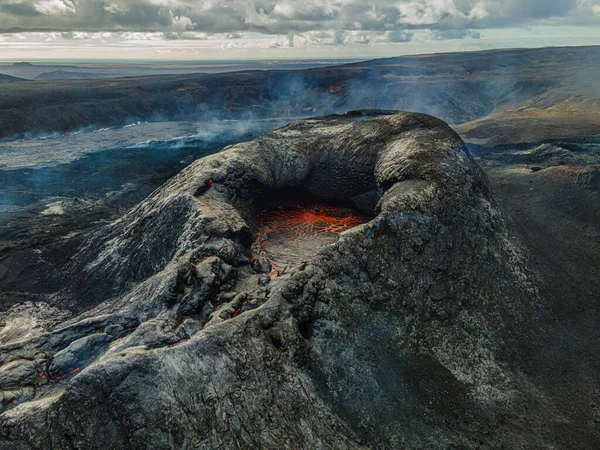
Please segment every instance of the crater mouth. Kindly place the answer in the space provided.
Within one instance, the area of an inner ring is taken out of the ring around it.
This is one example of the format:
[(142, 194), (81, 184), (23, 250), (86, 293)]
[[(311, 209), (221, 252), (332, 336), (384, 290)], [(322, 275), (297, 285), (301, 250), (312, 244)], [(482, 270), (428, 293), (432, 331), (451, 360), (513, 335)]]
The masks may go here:
[(340, 233), (370, 221), (373, 218), (349, 206), (314, 201), (293, 206), (279, 206), (275, 208), (262, 210), (256, 217), (257, 230), (251, 249), (252, 257), (256, 259), (263, 258), (269, 261), (271, 266), (270, 279), (276, 278), (282, 269), (288, 266), (295, 266), (314, 257), (323, 247), (335, 243)]

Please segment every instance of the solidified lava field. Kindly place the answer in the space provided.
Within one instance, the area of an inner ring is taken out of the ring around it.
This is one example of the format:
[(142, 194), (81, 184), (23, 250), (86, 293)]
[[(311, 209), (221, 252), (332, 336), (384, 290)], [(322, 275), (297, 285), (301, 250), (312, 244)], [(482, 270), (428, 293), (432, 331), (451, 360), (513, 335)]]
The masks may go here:
[(272, 267), (271, 278), (274, 278), (283, 267), (298, 264), (315, 256), (320, 249), (335, 242), (341, 232), (368, 222), (372, 218), (351, 208), (316, 202), (310, 204), (291, 207), (279, 207), (273, 210), (263, 210), (257, 217), (258, 230), (251, 250), (254, 257), (266, 257), (270, 262)]

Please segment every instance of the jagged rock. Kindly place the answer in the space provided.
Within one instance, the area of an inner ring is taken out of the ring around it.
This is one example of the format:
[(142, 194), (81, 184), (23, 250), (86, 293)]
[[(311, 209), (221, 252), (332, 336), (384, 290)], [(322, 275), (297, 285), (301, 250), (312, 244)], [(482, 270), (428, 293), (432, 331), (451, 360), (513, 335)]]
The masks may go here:
[(190, 318), (186, 318), (180, 326), (180, 330), (182, 337), (187, 338), (191, 337), (198, 332), (202, 330), (203, 327), (201, 322), (194, 320)]
[(99, 333), (92, 335), (75, 340), (65, 349), (60, 351), (54, 355), (52, 362), (49, 368), (50, 375), (55, 377), (67, 374), (86, 365), (93, 359), (97, 357), (99, 352), (101, 352), (105, 344), (111, 340), (111, 336), (105, 333)]
[(122, 326), (118, 324), (114, 324), (112, 325), (108, 325), (104, 330), (107, 335), (109, 335), (114, 338), (118, 337), (122, 334), (123, 330)]
[[(47, 386), (42, 398), (10, 407), (0, 416), (4, 444), (32, 448), (272, 448), (500, 448), (553, 446), (544, 430), (562, 420), (545, 397), (514, 363), (512, 347), (523, 337), (522, 319), (532, 313), (536, 300), (520, 247), (509, 233), (484, 176), (457, 135), (442, 121), (423, 114), (369, 111), (300, 121), (250, 142), (239, 144), (193, 163), (122, 218), (96, 231), (65, 269), (73, 279), (53, 301), (57, 304), (80, 300), (89, 310), (28, 344), (10, 344), (13, 355), (43, 346), (48, 358), (59, 361), (67, 343), (93, 333), (92, 327), (120, 324), (122, 337), (105, 332), (103, 353), (71, 378)], [(342, 233), (336, 243), (320, 250), (313, 259), (282, 271), (270, 281), (265, 262), (252, 262), (251, 250), (256, 213), (289, 192), (336, 202), (354, 200), (375, 209), (372, 221)]]
[(38, 380), (38, 375), (37, 366), (35, 362), (31, 360), (16, 360), (0, 366), (0, 387), (2, 390), (25, 385), (34, 385)]

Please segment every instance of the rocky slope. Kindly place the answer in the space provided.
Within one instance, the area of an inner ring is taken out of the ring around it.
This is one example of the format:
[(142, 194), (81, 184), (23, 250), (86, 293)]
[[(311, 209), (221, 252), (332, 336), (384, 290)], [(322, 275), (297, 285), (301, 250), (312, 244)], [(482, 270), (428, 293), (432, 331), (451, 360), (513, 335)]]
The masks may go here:
[[(458, 136), (442, 121), (423, 114), (365, 111), (300, 121), (262, 137), (196, 161), (120, 219), (86, 236), (64, 270), (64, 287), (50, 303), (20, 303), (2, 315), (0, 376), (4, 411), (0, 416), (1, 448), (423, 448), (546, 448), (566, 445), (554, 431), (569, 424), (520, 358), (521, 345), (539, 332), (531, 327), (543, 306), (526, 268), (526, 256), (509, 230), (484, 177)], [(270, 280), (270, 262), (250, 254), (258, 212), (291, 195), (331, 202), (351, 202), (373, 217), (371, 221), (342, 233), (336, 243), (324, 248), (312, 260), (283, 270)]]

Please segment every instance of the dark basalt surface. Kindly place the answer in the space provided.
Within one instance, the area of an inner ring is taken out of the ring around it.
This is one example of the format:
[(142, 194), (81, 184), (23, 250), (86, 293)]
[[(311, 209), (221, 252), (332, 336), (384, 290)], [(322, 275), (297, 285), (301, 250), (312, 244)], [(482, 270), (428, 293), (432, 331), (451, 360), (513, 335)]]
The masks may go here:
[[(429, 115), (393, 112), (363, 111), (300, 121), (256, 139), (196, 161), (120, 219), (89, 234), (64, 269), (64, 288), (48, 303), (20, 303), (1, 316), (0, 383), (4, 411), (0, 416), (1, 448), (518, 448), (569, 447), (555, 432), (570, 425), (520, 359), (522, 343), (539, 332), (531, 327), (542, 303), (526, 267), (526, 256), (510, 233), (483, 174), (459, 138), (444, 122)], [(271, 281), (269, 260), (252, 258), (251, 249), (257, 227), (256, 215), (271, 202), (274, 194), (291, 191), (323, 201), (352, 203), (375, 214), (371, 221), (341, 233), (337, 241), (306, 262), (284, 269)], [(74, 318), (65, 309), (80, 311)]]

